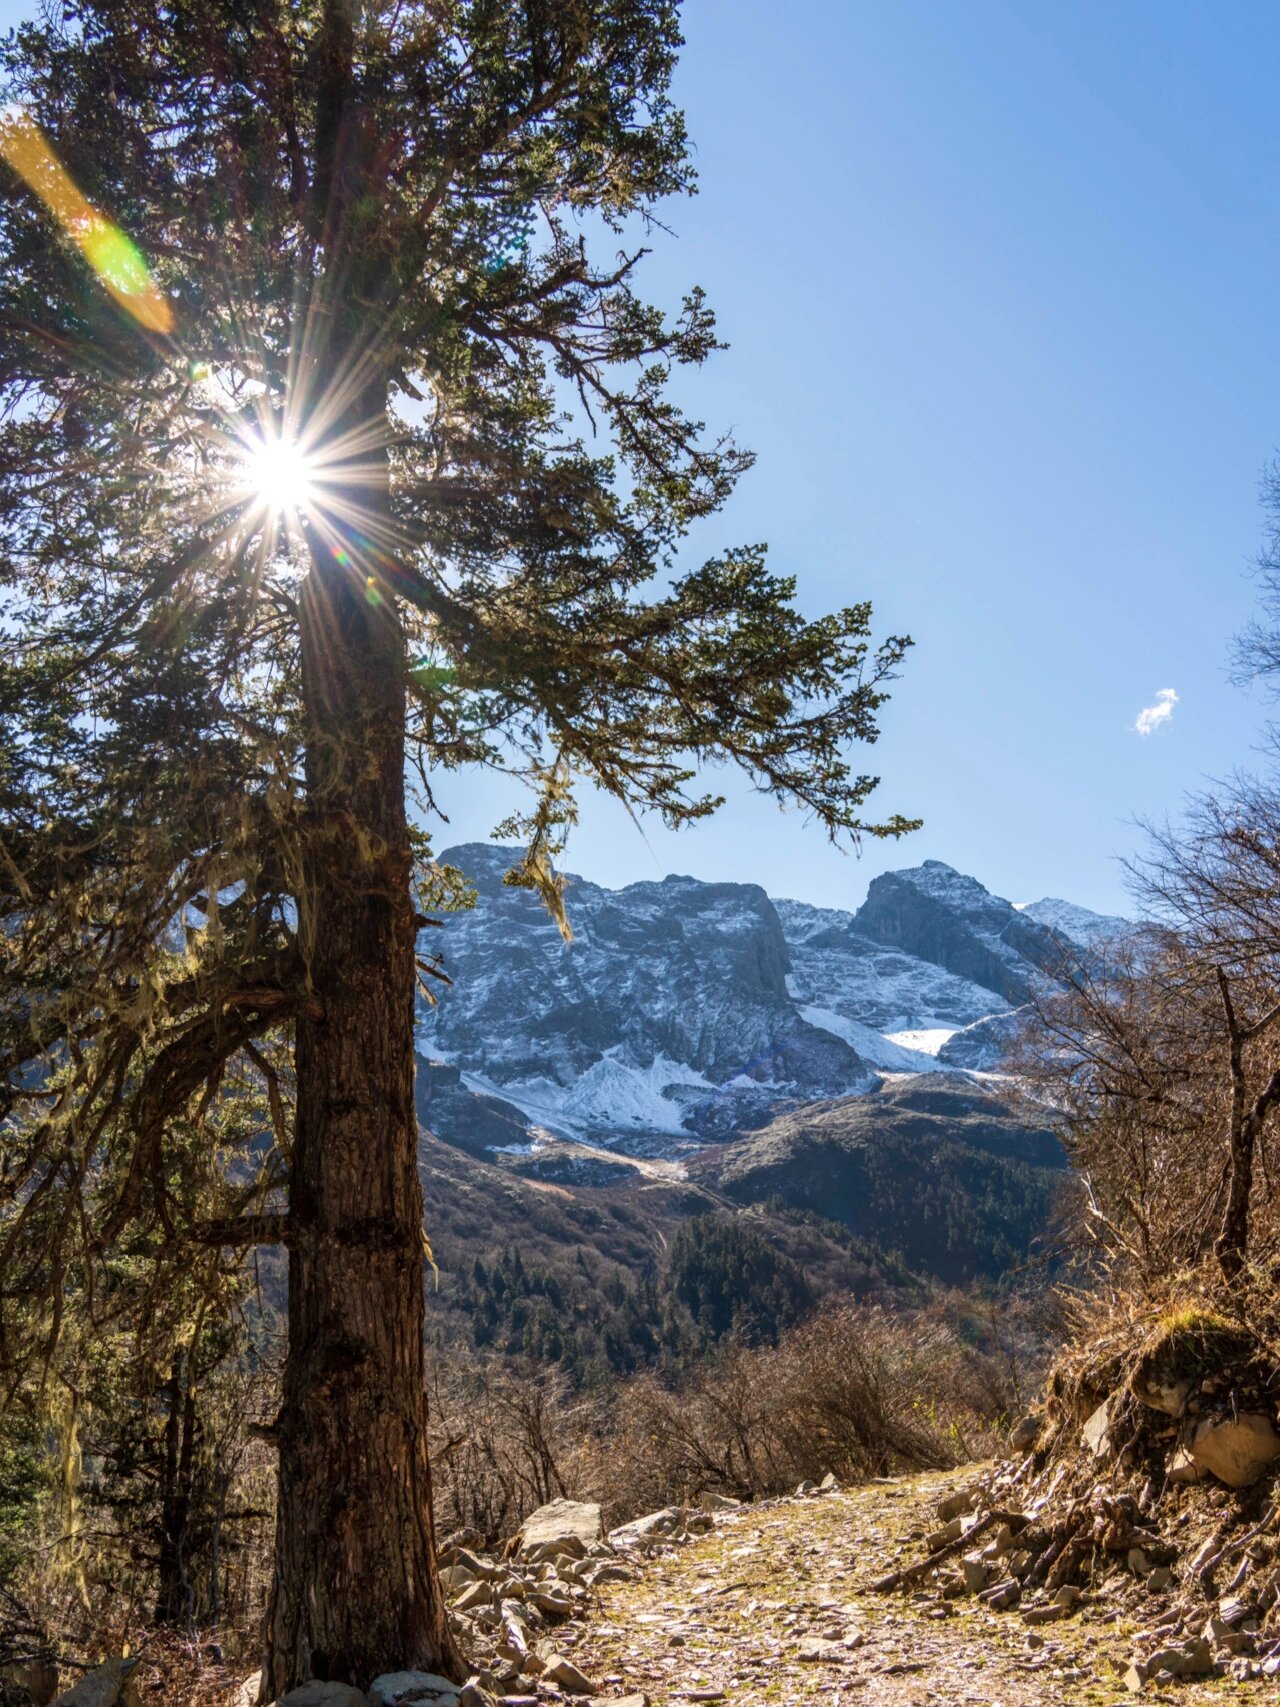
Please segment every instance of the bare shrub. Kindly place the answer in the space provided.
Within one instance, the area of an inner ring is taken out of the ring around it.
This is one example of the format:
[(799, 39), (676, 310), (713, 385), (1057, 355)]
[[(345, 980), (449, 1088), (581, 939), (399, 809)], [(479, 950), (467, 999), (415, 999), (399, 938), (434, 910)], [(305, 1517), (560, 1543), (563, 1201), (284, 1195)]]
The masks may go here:
[(894, 1470), (945, 1466), (994, 1451), (1000, 1432), (1043, 1374), (1049, 1320), (1042, 1304), (1005, 1297), (997, 1306), (972, 1293), (939, 1293), (910, 1312), (841, 1302), (785, 1334), (776, 1347), (729, 1346), (670, 1381), (647, 1373), (588, 1396), (577, 1394), (559, 1372), (519, 1367), (452, 1349), (436, 1358), (431, 1405), (436, 1522), (441, 1534), (465, 1531), (491, 1544), (512, 1533), (533, 1508), (557, 1497), (597, 1500), (609, 1525), (714, 1491), (746, 1499), (783, 1492), (829, 1471), (849, 1482)]
[[(911, 1310), (836, 1304), (785, 1334), (776, 1347), (728, 1346), (721, 1355), (691, 1364), (676, 1381), (646, 1375), (583, 1395), (562, 1371), (446, 1347), (433, 1356), (430, 1404), (435, 1521), (441, 1536), (462, 1531), (490, 1546), (511, 1535), (530, 1511), (556, 1497), (597, 1500), (609, 1526), (662, 1506), (719, 1491), (746, 1499), (779, 1493), (831, 1471), (844, 1482), (899, 1469), (949, 1464), (986, 1451), (1026, 1385), (1037, 1342), (1028, 1310), (959, 1292), (936, 1294)], [(100, 1417), (84, 1432), (87, 1446), (78, 1484), (82, 1569), (58, 1571), (56, 1538), (67, 1532), (68, 1516), (51, 1494), (37, 1512), (15, 1598), (0, 1601), (0, 1661), (54, 1654), (74, 1671), (106, 1653), (141, 1653), (144, 1690), (158, 1698), (212, 1703), (255, 1662), (271, 1563), (274, 1463), (271, 1441), (278, 1386), (274, 1365), (255, 1360), (223, 1367), (202, 1393), (200, 1448), (216, 1472), (217, 1505), (199, 1575), (209, 1590), (183, 1625), (159, 1630), (154, 1621), (157, 1569), (150, 1484), (125, 1474), (108, 1449), (136, 1412)]]
[(779, 1493), (829, 1472), (848, 1482), (897, 1470), (948, 1466), (987, 1451), (1031, 1379), (1020, 1358), (1006, 1344), (997, 1359), (980, 1339), (967, 1345), (958, 1330), (953, 1306), (936, 1305), (910, 1314), (844, 1303), (827, 1309), (784, 1337), (776, 1348), (734, 1349), (698, 1367), (674, 1388), (646, 1375), (618, 1390), (599, 1448), (607, 1457), (607, 1473), (598, 1476), (611, 1517), (619, 1521), (640, 1511), (718, 1491), (744, 1499)]
[(441, 1534), (465, 1529), (491, 1541), (511, 1533), (529, 1512), (584, 1485), (584, 1441), (590, 1431), (590, 1406), (573, 1395), (567, 1380), (559, 1369), (523, 1369), (452, 1348), (434, 1360), (429, 1408), (436, 1524)]
[(1038, 1283), (994, 1294), (958, 1288), (937, 1294), (918, 1313), (925, 1322), (937, 1321), (944, 1333), (935, 1364), (920, 1373), (926, 1388), (944, 1394), (951, 1427), (961, 1426), (963, 1418), (975, 1419), (982, 1428), (973, 1438), (971, 1456), (982, 1456), (992, 1445), (990, 1431), (1008, 1419), (1019, 1419), (1035, 1406), (1052, 1356), (1067, 1334), (1068, 1319), (1059, 1287)]

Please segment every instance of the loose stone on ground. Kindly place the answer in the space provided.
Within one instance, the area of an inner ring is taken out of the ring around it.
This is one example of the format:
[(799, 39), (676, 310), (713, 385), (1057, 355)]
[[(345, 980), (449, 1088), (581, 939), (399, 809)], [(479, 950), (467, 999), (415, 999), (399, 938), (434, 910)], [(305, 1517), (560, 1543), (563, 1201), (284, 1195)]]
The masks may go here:
[[(424, 1674), (399, 1673), (375, 1681), (368, 1695), (285, 1697), (291, 1707), (456, 1707), (673, 1707), (677, 1703), (724, 1703), (729, 1707), (1113, 1707), (1131, 1695), (1193, 1707), (1221, 1700), (1224, 1685), (1241, 1707), (1273, 1700), (1280, 1666), (1257, 1652), (1252, 1603), (1241, 1594), (1223, 1594), (1202, 1630), (1187, 1631), (1163, 1614), (1173, 1573), (1138, 1544), (1118, 1559), (1114, 1576), (1089, 1588), (1069, 1581), (1023, 1595), (1022, 1516), (989, 1511), (973, 1468), (839, 1488), (832, 1478), (782, 1499), (743, 1505), (720, 1496), (699, 1507), (672, 1506), (602, 1535), (598, 1508), (560, 1500), (532, 1516), (503, 1551), (486, 1552), (456, 1539), (440, 1550), (457, 1635), (479, 1672), (466, 1687)], [(920, 1547), (942, 1561), (920, 1572)]]
[[(1064, 1583), (1030, 1621), (969, 1594), (946, 1600), (935, 1585), (892, 1595), (874, 1593), (871, 1586), (891, 1567), (910, 1562), (945, 1512), (944, 1526), (969, 1514), (973, 1470), (905, 1478), (749, 1505), (717, 1516), (714, 1532), (656, 1551), (629, 1584), (603, 1586), (573, 1645), (574, 1662), (589, 1676), (619, 1680), (602, 1694), (642, 1691), (652, 1707), (701, 1699), (738, 1707), (1020, 1707), (1114, 1707), (1126, 1699), (1126, 1676), (1138, 1631), (1103, 1599)], [(1173, 1670), (1150, 1671), (1143, 1697), (1190, 1707), (1221, 1701), (1224, 1682), (1235, 1704), (1274, 1701), (1274, 1682), (1203, 1677), (1203, 1646), (1182, 1656), (1170, 1694), (1161, 1689)], [(973, 1545), (993, 1588), (1016, 1551), (1016, 1535), (991, 1528)], [(1135, 1592), (1145, 1587), (1126, 1575)]]

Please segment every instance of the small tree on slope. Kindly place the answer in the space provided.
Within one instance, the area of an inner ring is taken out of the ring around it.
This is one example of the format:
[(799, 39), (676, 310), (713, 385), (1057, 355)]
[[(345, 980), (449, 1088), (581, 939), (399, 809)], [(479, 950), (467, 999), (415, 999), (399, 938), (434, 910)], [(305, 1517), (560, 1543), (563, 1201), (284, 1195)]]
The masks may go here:
[[(596, 265), (584, 234), (616, 245), (692, 179), (682, 121), (667, 92), (679, 39), (675, 0), (83, 0), (20, 30), (6, 51), (5, 153), (15, 168), (0, 227), (0, 517), (5, 643), (0, 672), (0, 1014), (7, 1079), (2, 1355), (7, 1388), (55, 1355), (64, 1294), (91, 1302), (106, 1253), (145, 1227), (170, 1250), (282, 1241), (289, 1253), (289, 1347), (281, 1419), (277, 1565), (264, 1690), (418, 1664), (457, 1674), (433, 1559), (423, 1383), (423, 1233), (412, 1082), (416, 939), (440, 888), (406, 812), (406, 760), (426, 810), (440, 769), (481, 763), (521, 773), (537, 788), (521, 871), (564, 920), (552, 861), (578, 776), (678, 825), (715, 808), (696, 783), (703, 762), (729, 759), (778, 800), (800, 802), (836, 838), (904, 831), (859, 817), (874, 780), (851, 770), (846, 744), (876, 738), (875, 714), (907, 641), (869, 650), (866, 605), (805, 623), (753, 548), (676, 576), (672, 553), (690, 524), (720, 507), (749, 459), (728, 439), (710, 443), (667, 393), (670, 374), (716, 348), (712, 317), (695, 291), (671, 321), (634, 295), (635, 248)], [(253, 1141), (226, 1167), (216, 1215), (170, 1153), (174, 1121), (197, 1122), (247, 1071), (273, 1109), (274, 1149)], [(609, 445), (600, 455), (575, 432), (564, 401)]]

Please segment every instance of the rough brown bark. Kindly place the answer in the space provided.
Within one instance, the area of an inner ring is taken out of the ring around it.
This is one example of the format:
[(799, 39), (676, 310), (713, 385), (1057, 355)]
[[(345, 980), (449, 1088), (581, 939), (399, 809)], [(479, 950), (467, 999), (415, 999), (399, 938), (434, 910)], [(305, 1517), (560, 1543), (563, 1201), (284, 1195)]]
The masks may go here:
[[(413, 1088), (414, 923), (404, 789), (405, 708), (402, 636), (385, 567), (353, 536), (348, 544), (317, 541), (302, 597), (303, 692), (308, 725), (307, 776), (310, 850), (298, 921), (314, 999), (298, 1022), (296, 1127), (289, 1204), (289, 1339), (279, 1431), (279, 1516), (264, 1699), (314, 1676), (366, 1686), (380, 1672), (417, 1666), (458, 1679), (464, 1671), (448, 1630), (433, 1544), (423, 1353), (424, 1249)], [(363, 484), (357, 501), (385, 509), (385, 497)]]
[(1253, 1185), (1255, 1152), (1270, 1111), (1280, 1100), (1280, 1071), (1276, 1071), (1247, 1114), (1237, 1118), (1234, 1102), (1230, 1136), (1228, 1197), (1221, 1228), (1213, 1250), (1227, 1281), (1234, 1280), (1244, 1267), (1249, 1243), (1249, 1214)]
[(1249, 1238), (1249, 1213), (1252, 1194), (1255, 1152), (1271, 1110), (1280, 1100), (1280, 1070), (1275, 1071), (1251, 1108), (1246, 1111), (1247, 1084), (1244, 1065), (1244, 1044), (1277, 1019), (1275, 1010), (1248, 1028), (1238, 1023), (1227, 975), (1219, 968), (1218, 979), (1228, 1034), (1230, 1071), (1232, 1086), (1228, 1139), (1228, 1194), (1221, 1227), (1213, 1250), (1225, 1279), (1230, 1283), (1240, 1274), (1246, 1261)]
[(159, 1545), (158, 1582), (155, 1622), (162, 1626), (187, 1627), (192, 1619), (194, 1603), (186, 1568), (185, 1553), (191, 1503), (196, 1417), (193, 1381), (186, 1352), (174, 1356), (171, 1374), (168, 1417), (166, 1424)]

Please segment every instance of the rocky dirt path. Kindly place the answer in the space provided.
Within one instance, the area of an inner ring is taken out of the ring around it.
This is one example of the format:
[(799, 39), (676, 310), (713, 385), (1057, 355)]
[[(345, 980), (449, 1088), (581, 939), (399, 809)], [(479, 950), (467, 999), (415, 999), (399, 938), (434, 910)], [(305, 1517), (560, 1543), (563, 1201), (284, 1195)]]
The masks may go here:
[[(635, 1581), (602, 1587), (591, 1618), (556, 1639), (605, 1700), (644, 1692), (652, 1705), (722, 1701), (731, 1707), (786, 1703), (786, 1707), (846, 1707), (854, 1702), (890, 1707), (935, 1703), (953, 1707), (1102, 1707), (1133, 1700), (1121, 1682), (1138, 1633), (1132, 1624), (1096, 1604), (1042, 1630), (1027, 1626), (1016, 1611), (999, 1614), (972, 1600), (940, 1603), (937, 1596), (877, 1595), (869, 1590), (874, 1579), (919, 1552), (919, 1539), (936, 1525), (937, 1500), (968, 1479), (960, 1472), (883, 1481), (824, 1496), (765, 1502), (719, 1516), (715, 1532), (650, 1560)], [(1145, 1687), (1141, 1699), (1186, 1707), (1276, 1700), (1276, 1683), (1220, 1679)]]

